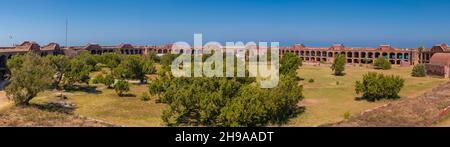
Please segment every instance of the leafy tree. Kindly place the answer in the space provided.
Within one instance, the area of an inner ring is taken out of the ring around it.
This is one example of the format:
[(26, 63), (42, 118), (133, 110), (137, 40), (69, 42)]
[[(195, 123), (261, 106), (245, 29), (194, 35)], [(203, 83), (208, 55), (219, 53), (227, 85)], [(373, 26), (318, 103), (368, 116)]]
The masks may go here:
[[(191, 125), (214, 126), (264, 126), (270, 123), (275, 124), (281, 124), (286, 123), (288, 119), (297, 115), (299, 111), (297, 104), (303, 97), (301, 93), (302, 89), (295, 80), (294, 76), (282, 76), (279, 87), (272, 89), (261, 89), (254, 83), (246, 83), (235, 78), (175, 78), (169, 81), (170, 83), (163, 93), (162, 102), (168, 104), (169, 108), (164, 111), (162, 118), (169, 126)], [(150, 91), (153, 93), (158, 90)]]
[(341, 54), (340, 54), (336, 55), (336, 56), (332, 65), (331, 68), (334, 73), (334, 75), (339, 76), (340, 76), (344, 75), (346, 60), (346, 59), (345, 55)]
[(115, 78), (124, 80), (125, 79), (134, 79), (139, 80), (142, 82), (144, 82), (145, 78), (145, 74), (143, 70), (143, 65), (141, 61), (139, 56), (126, 56), (119, 65), (115, 68), (114, 68), (112, 72)]
[(157, 71), (155, 67), (154, 61), (150, 60), (144, 60), (142, 64), (143, 64), (143, 72), (146, 74), (155, 74)]
[(48, 60), (50, 61), (50, 65), (55, 69), (56, 73), (54, 77), (54, 81), (53, 85), (58, 89), (62, 86), (60, 85), (63, 79), (66, 75), (71, 69), (70, 64), (70, 60), (68, 57), (63, 55), (59, 55), (55, 56), (51, 55), (52, 56), (47, 56)]
[(99, 59), (97, 58), (100, 56), (92, 55), (91, 53), (87, 52), (82, 52), (82, 53), (76, 56), (75, 59), (75, 60), (82, 61), (84, 65), (85, 64), (89, 66), (90, 70), (94, 71), (95, 70), (99, 70), (95, 68), (97, 64)]
[(180, 55), (172, 54), (167, 54), (163, 55), (160, 59), (160, 64), (163, 66), (170, 66), (173, 60), (174, 60)]
[(71, 88), (77, 83), (84, 83), (89, 84), (90, 76), (91, 75), (89, 75), (92, 70), (93, 67), (91, 65), (85, 64), (87, 63), (80, 58), (74, 58), (70, 60), (70, 71), (66, 73), (64, 79), (63, 77), (63, 82), (64, 88)]
[(100, 83), (105, 85), (106, 86), (108, 87), (106, 88), (112, 88), (112, 84), (113, 85), (115, 81), (114, 77), (110, 74), (108, 74), (104, 76), (102, 75), (101, 75), (97, 77), (93, 80), (93, 83), (98, 84)]
[(130, 90), (129, 83), (127, 81), (123, 80), (119, 80), (114, 86), (114, 88), (117, 94), (122, 97), (123, 95), (124, 97), (124, 93), (128, 92)]
[(156, 62), (160, 62), (160, 58), (155, 51), (150, 51), (148, 54), (144, 55), (143, 56), (144, 60), (150, 60)]
[(105, 53), (101, 55), (97, 58), (97, 62), (100, 63), (104, 64), (105, 65), (111, 69), (116, 68), (121, 62), (122, 58), (123, 58), (121, 54), (115, 53)]
[(34, 53), (28, 53), (22, 56), (18, 56), (14, 57), (13, 62), (7, 62), (8, 66), (11, 71), (11, 74), (9, 78), (10, 84), (6, 88), (6, 92), (9, 98), (19, 105), (28, 105), (29, 103), (38, 93), (43, 91), (49, 87), (52, 83), (52, 78), (55, 72), (50, 63), (46, 60), (38, 55)]
[(377, 59), (374, 62), (374, 68), (377, 69), (388, 70), (392, 68), (391, 64), (388, 60), (383, 57), (381, 57)]
[(361, 81), (357, 81), (356, 84), (355, 90), (357, 94), (363, 94), (362, 98), (370, 101), (374, 101), (379, 100), (384, 98), (391, 99), (395, 99), (399, 98), (398, 94), (403, 87), (404, 85), (404, 80), (398, 76), (386, 76), (382, 74), (379, 74), (375, 72), (369, 72), (369, 73), (363, 76), (363, 80)]
[(418, 64), (414, 66), (412, 72), (412, 76), (415, 77), (425, 77), (427, 74), (427, 72), (424, 64)]
[(296, 54), (290, 53), (286, 53), (282, 58), (280, 62), (281, 67), (280, 68), (280, 74), (286, 75), (287, 74), (292, 74), (296, 75), (297, 71), (302, 64), (302, 60)]

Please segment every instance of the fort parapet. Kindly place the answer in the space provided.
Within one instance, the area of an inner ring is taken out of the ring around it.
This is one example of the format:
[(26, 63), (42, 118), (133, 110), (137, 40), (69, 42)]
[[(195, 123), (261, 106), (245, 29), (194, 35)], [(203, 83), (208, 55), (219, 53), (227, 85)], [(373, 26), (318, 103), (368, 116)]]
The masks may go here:
[[(416, 48), (395, 48), (389, 45), (381, 45), (375, 48), (365, 47), (347, 47), (342, 44), (335, 44), (329, 47), (312, 47), (301, 44), (296, 44), (296, 45), (284, 47), (280, 47), (280, 54), (281, 56), (288, 52), (296, 54), (302, 58), (304, 62), (311, 63), (332, 63), (337, 54), (343, 54), (346, 56), (348, 64), (372, 64), (375, 59), (378, 58), (383, 57), (389, 60), (392, 64), (401, 65), (414, 65), (420, 63), (429, 63), (432, 56), (437, 53), (450, 53), (450, 47), (446, 44), (439, 44), (419, 52)], [(144, 55), (153, 52), (160, 54), (165, 54), (170, 53), (172, 49), (172, 45), (148, 46), (134, 46), (130, 44), (122, 44), (115, 46), (102, 46), (98, 44), (88, 44), (84, 46), (78, 46), (60, 47), (60, 45), (56, 43), (52, 43), (42, 46), (33, 41), (26, 41), (21, 44), (13, 47), (0, 47), (0, 57), (2, 60), (9, 58), (14, 55), (20, 54), (24, 54), (28, 52), (35, 52), (44, 56), (47, 55), (55, 55), (62, 54), (70, 56), (74, 56), (84, 51), (98, 55), (109, 52), (116, 52), (128, 55)]]

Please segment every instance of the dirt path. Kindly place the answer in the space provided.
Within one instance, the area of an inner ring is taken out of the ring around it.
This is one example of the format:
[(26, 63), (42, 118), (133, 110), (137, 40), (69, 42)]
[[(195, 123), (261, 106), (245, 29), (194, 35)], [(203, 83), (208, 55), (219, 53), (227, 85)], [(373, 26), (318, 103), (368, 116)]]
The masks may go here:
[(354, 117), (349, 120), (329, 125), (332, 126), (355, 127), (363, 126), (361, 127), (380, 127), (405, 126), (409, 127), (432, 126), (437, 122), (442, 120), (446, 118), (450, 111), (450, 83), (446, 83), (438, 86), (438, 87), (422, 95), (414, 97), (415, 98), (404, 99), (385, 105), (381, 107), (365, 111), (364, 113), (359, 116)]
[(9, 100), (7, 99), (6, 94), (4, 90), (4, 88), (7, 83), (7, 81), (1, 80), (0, 81), (0, 110), (5, 106), (9, 104)]
[(8, 105), (9, 104), (9, 100), (7, 99), (6, 94), (4, 91), (0, 91), (0, 110), (4, 107)]

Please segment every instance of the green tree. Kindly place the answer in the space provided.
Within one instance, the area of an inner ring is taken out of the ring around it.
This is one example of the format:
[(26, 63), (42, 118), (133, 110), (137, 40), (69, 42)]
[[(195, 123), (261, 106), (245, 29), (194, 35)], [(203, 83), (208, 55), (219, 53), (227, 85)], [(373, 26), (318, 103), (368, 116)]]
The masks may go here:
[(418, 64), (414, 66), (412, 72), (412, 76), (415, 77), (425, 77), (427, 74), (427, 72), (424, 64)]
[(377, 59), (374, 62), (374, 68), (377, 69), (388, 70), (392, 68), (391, 64), (388, 60), (383, 57), (381, 57)]
[(103, 85), (107, 86), (108, 89), (112, 88), (112, 84), (113, 85), (115, 81), (114, 77), (110, 74), (108, 74), (104, 76), (102, 75), (101, 75), (95, 78), (93, 81), (94, 84), (105, 84)]
[[(261, 89), (254, 83), (245, 83), (245, 80), (239, 80), (236, 78), (175, 78), (168, 81), (170, 84), (163, 92), (161, 102), (168, 104), (169, 108), (163, 112), (162, 120), (170, 126), (190, 125), (199, 126), (264, 126), (270, 124), (284, 124), (291, 118), (296, 116), (299, 111), (297, 104), (303, 97), (301, 93), (302, 89), (295, 80), (294, 76), (282, 76), (279, 87), (272, 89)], [(161, 88), (154, 88), (157, 90), (150, 92), (153, 93)]]
[(369, 72), (369, 73), (363, 76), (363, 80), (361, 81), (357, 81), (356, 83), (355, 90), (357, 94), (362, 94), (362, 98), (370, 101), (374, 101), (379, 100), (384, 98), (391, 99), (395, 99), (400, 98), (398, 94), (403, 87), (404, 85), (404, 81), (401, 77), (397, 76), (385, 76), (385, 75), (374, 72)]
[(54, 69), (48, 61), (38, 55), (34, 53), (28, 53), (22, 56), (18, 56), (14, 57), (13, 62), (7, 62), (8, 66), (11, 71), (11, 74), (9, 78), (10, 84), (6, 88), (6, 92), (9, 98), (19, 105), (28, 105), (29, 103), (38, 93), (43, 91), (49, 87), (52, 83), (52, 78), (55, 73)]
[(124, 93), (128, 92), (130, 90), (129, 83), (127, 81), (123, 80), (119, 80), (114, 86), (114, 88), (116, 92), (119, 95), (117, 96), (122, 96), (120, 97), (124, 96)]
[(50, 65), (55, 69), (56, 73), (54, 77), (54, 81), (53, 86), (54, 84), (55, 88), (60, 89), (61, 87), (61, 83), (63, 79), (66, 75), (71, 70), (70, 65), (70, 60), (67, 56), (61, 55), (59, 55), (55, 56), (51, 55), (47, 57), (50, 62)]
[(142, 82), (144, 82), (145, 78), (145, 74), (143, 70), (143, 65), (141, 61), (139, 56), (126, 56), (122, 61), (117, 67), (113, 69), (112, 73), (116, 79), (122, 79), (122, 80), (126, 79), (130, 79), (139, 80)]
[(101, 63), (105, 65), (111, 69), (115, 68), (121, 63), (122, 59), (123, 58), (121, 54), (115, 53), (105, 53), (101, 55), (97, 58), (97, 62), (100, 63)]
[(332, 65), (331, 68), (334, 73), (334, 75), (339, 76), (340, 76), (344, 75), (346, 60), (346, 59), (345, 55), (341, 54), (340, 54), (336, 55), (336, 56)]
[(74, 87), (73, 86), (77, 83), (84, 83), (89, 84), (90, 78), (90, 72), (91, 72), (93, 67), (85, 62), (85, 61), (80, 58), (74, 58), (70, 60), (70, 71), (66, 73), (63, 79), (63, 84), (65, 89), (69, 89)]
[(292, 74), (296, 75), (297, 71), (302, 64), (302, 60), (295, 54), (291, 53), (287, 53), (281, 58), (280, 65), (280, 74), (286, 75), (288, 74)]
[(146, 74), (155, 74), (157, 71), (155, 67), (154, 61), (152, 60), (144, 60), (142, 64), (143, 65), (142, 69), (143, 67), (143, 72)]
[(97, 61), (99, 60), (97, 55), (93, 55), (90, 53), (86, 51), (80, 54), (76, 56), (75, 55), (75, 60), (76, 60), (84, 62), (82, 63), (88, 65), (90, 70), (94, 71), (95, 70), (99, 70), (95, 68), (97, 67), (96, 66), (98, 62)]

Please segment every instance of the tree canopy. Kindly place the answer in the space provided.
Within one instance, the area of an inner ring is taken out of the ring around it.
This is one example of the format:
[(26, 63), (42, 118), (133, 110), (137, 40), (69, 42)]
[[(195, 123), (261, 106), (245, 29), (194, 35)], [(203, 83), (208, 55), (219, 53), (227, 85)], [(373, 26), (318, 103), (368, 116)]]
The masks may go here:
[(339, 55), (336, 55), (333, 63), (331, 67), (331, 68), (334, 73), (334, 75), (340, 76), (344, 75), (345, 67), (346, 63), (346, 59), (345, 55), (341, 54), (337, 54)]
[(6, 92), (9, 98), (19, 105), (28, 105), (31, 100), (40, 92), (44, 91), (46, 89), (52, 84), (53, 78), (55, 71), (50, 62), (44, 58), (42, 58), (38, 55), (34, 53), (28, 53), (22, 56), (14, 56), (7, 64), (11, 72), (9, 79), (10, 83), (6, 88)]

